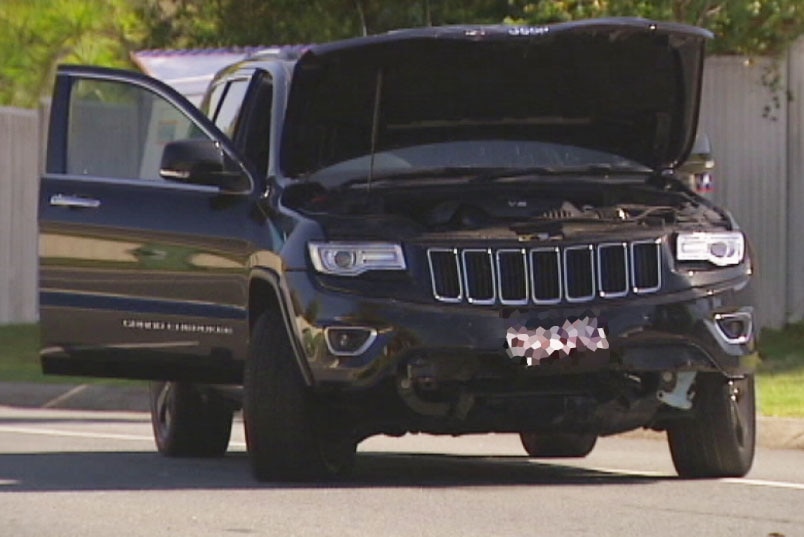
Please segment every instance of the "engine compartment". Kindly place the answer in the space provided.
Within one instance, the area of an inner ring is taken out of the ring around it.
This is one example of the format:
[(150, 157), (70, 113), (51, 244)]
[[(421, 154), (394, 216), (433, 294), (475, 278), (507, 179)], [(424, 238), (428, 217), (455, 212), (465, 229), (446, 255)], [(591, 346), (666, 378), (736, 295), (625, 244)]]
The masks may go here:
[(559, 181), (537, 181), (479, 184), (464, 180), (413, 181), (385, 182), (380, 186), (370, 187), (364, 183), (329, 189), (316, 182), (304, 182), (293, 185), (284, 192), (283, 201), (289, 207), (321, 222), (336, 237), (342, 233), (373, 234), (392, 227), (397, 237), (447, 234), (455, 238), (519, 238), (525, 236), (545, 239), (558, 239), (609, 234), (618, 231), (638, 232), (642, 230), (652, 233), (683, 229), (730, 228), (729, 216), (673, 178), (653, 180), (594, 181), (587, 178), (563, 178)]

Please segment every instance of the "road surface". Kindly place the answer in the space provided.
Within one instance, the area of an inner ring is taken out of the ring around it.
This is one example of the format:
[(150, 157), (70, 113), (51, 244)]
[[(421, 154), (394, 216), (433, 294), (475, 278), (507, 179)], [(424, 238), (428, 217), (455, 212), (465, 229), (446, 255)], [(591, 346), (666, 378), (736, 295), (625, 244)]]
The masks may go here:
[(804, 451), (760, 449), (754, 468), (746, 479), (682, 480), (675, 477), (666, 443), (653, 439), (615, 437), (600, 440), (594, 452), (586, 459), (535, 461), (527, 459), (515, 435), (490, 435), (455, 438), (420, 435), (396, 439), (377, 436), (361, 444), (355, 476), (348, 484), (297, 486), (255, 483), (250, 476), (241, 423), (236, 423), (229, 455), (219, 460), (179, 460), (162, 458), (155, 453), (147, 414), (14, 409), (0, 406), (0, 537), (257, 536), (405, 536), (503, 537), (508, 536), (609, 536), (804, 537)]

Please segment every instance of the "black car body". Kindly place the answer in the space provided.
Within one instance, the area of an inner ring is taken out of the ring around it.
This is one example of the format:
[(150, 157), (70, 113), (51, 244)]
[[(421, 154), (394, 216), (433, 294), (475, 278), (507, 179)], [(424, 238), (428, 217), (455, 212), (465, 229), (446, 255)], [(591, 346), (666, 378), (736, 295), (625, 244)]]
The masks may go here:
[(668, 430), (673, 458), (681, 475), (742, 475), (750, 468), (754, 446), (752, 265), (744, 236), (730, 214), (689, 190), (676, 175), (695, 138), (706, 30), (639, 19), (603, 19), (537, 27), (455, 27), (409, 30), (333, 43), (266, 51), (217, 74), (199, 111), (169, 88), (140, 74), (87, 67), (62, 67), (57, 77), (40, 205), (42, 356), (45, 372), (153, 379), (153, 426), (160, 451), (172, 455), (221, 455), (227, 448), (232, 412), (243, 402), (250, 455), (259, 479), (315, 479), (339, 474), (350, 466), (357, 442), (372, 434), (518, 432), (531, 456), (583, 456), (598, 436), (644, 427)]

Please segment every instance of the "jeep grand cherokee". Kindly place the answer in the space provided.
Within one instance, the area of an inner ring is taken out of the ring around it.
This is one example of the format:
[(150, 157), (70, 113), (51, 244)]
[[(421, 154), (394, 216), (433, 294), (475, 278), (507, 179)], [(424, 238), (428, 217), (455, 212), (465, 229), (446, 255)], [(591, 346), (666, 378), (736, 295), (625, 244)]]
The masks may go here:
[(730, 214), (689, 190), (675, 172), (689, 152), (696, 133), (706, 30), (636, 19), (603, 19), (535, 27), (467, 26), (407, 30), (331, 43), (266, 50), (215, 75), (200, 110), (158, 80), (125, 71), (75, 66), (61, 66), (55, 85), (46, 171), (41, 182), (41, 309), (46, 373), (151, 378), (152, 421), (158, 451), (171, 456), (222, 456), (227, 449), (234, 411), (243, 407), (249, 457), (258, 480), (326, 480), (349, 471), (359, 441), (375, 434), (517, 432), (531, 457), (582, 457), (591, 451), (598, 437), (644, 427), (667, 431), (674, 466), (681, 476), (742, 476), (752, 465), (755, 438), (754, 379), (755, 331), (749, 289), (752, 265), (745, 237)]

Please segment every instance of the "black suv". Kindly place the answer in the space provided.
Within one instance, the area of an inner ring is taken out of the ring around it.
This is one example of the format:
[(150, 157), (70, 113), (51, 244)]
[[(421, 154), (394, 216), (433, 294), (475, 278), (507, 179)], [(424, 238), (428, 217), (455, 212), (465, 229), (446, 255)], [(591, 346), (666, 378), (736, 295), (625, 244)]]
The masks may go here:
[(319, 45), (266, 50), (217, 74), (199, 110), (163, 83), (135, 73), (88, 67), (61, 67), (56, 80), (40, 206), (42, 361), (46, 373), (150, 378), (154, 434), (159, 451), (170, 456), (222, 456), (227, 449), (234, 411), (243, 408), (249, 455), (259, 480), (318, 480), (342, 475), (354, 463), (357, 443), (373, 434), (517, 432), (532, 457), (582, 457), (591, 451), (598, 437), (642, 427), (667, 431), (673, 460), (681, 476), (742, 476), (751, 466), (755, 445), (754, 328), (749, 288), (752, 266), (744, 236), (729, 213), (690, 191), (674, 172), (690, 151), (696, 130), (705, 43), (711, 35), (702, 29), (635, 19), (604, 19), (537, 27), (476, 26), (416, 29)]

